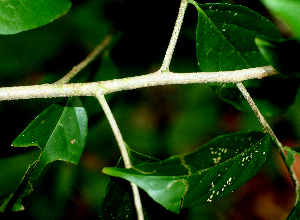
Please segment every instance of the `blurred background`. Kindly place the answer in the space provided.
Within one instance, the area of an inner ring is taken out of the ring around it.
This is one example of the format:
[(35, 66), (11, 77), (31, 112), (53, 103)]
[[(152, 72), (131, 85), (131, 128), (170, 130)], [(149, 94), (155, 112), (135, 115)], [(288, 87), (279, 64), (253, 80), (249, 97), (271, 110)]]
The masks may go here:
[[(127, 0), (72, 0), (73, 6), (66, 15), (43, 27), (13, 35), (0, 36), (0, 87), (52, 83), (59, 79), (87, 56), (91, 50), (112, 30), (114, 34), (114, 38), (110, 46), (91, 64), (74, 78), (72, 82), (98, 81), (146, 74), (159, 69), (169, 42), (179, 8), (180, 0), (159, 0), (149, 1)], [(133, 150), (160, 159), (164, 159), (172, 155), (192, 152), (218, 135), (241, 131), (262, 130), (254, 114), (240, 112), (230, 105), (220, 100), (212, 91), (208, 85), (178, 85), (154, 87), (116, 93), (106, 96), (126, 142)], [(103, 168), (116, 165), (120, 157), (117, 145), (110, 127), (97, 100), (89, 97), (81, 97), (89, 117), (89, 130), (87, 142), (79, 165), (56, 161), (45, 167), (32, 193), (23, 199), (24, 211), (0, 216), (1, 219), (16, 217), (39, 220), (54, 219), (99, 219), (99, 211), (109, 177), (101, 173)], [(274, 147), (269, 152), (268, 158), (260, 172), (246, 184), (230, 195), (213, 203), (185, 210), (188, 219), (259, 219), (263, 220), (274, 219), (285, 219), (293, 206), (294, 200), (293, 184), (279, 155)], [(28, 166), (38, 157), (39, 151), (37, 147), (23, 148), (12, 148), (11, 143), (39, 113), (40, 113), (58, 99), (38, 99), (34, 100), (7, 101), (0, 102), (1, 138), (0, 171), (0, 199), (4, 198), (15, 190)], [(191, 4), (187, 10), (180, 35), (171, 64), (170, 70), (174, 72), (198, 72), (195, 48), (195, 34), (197, 22), (197, 11)], [(298, 95), (292, 108), (285, 114), (267, 119), (281, 142), (290, 147), (298, 146), (300, 138), (300, 119), (299, 114), (300, 100)], [(244, 5), (268, 18), (275, 23), (284, 37), (291, 37), (288, 28), (279, 20), (271, 15), (258, 0), (237, 0), (235, 1), (210, 1)], [(295, 167), (296, 171), (300, 176), (300, 170)], [(198, 1), (203, 4), (209, 1)]]

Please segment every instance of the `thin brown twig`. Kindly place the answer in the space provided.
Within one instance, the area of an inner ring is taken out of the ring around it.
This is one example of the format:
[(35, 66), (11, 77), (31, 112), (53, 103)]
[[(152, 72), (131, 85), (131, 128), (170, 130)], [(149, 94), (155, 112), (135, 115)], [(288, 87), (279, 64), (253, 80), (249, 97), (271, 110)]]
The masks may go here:
[(296, 203), (298, 202), (299, 198), (299, 182), (296, 175), (294, 169), (293, 171), (292, 165), (289, 164), (287, 156), (281, 143), (278, 139), (277, 137), (270, 126), (265, 119), (256, 105), (254, 101), (243, 84), (241, 83), (237, 83), (236, 85), (244, 97), (246, 99), (252, 110), (255, 114), (258, 120), (263, 128), (265, 132), (267, 132), (275, 143), (276, 146), (281, 156), (287, 167), (295, 186), (296, 198)]
[(69, 72), (62, 78), (53, 84), (64, 84), (69, 82), (72, 78), (76, 76), (76, 74), (86, 67), (89, 63), (95, 59), (103, 50), (105, 48), (108, 46), (112, 39), (112, 33), (109, 33), (102, 41), (99, 45), (97, 45), (91, 53), (81, 62), (77, 65), (72, 68), (70, 72)]

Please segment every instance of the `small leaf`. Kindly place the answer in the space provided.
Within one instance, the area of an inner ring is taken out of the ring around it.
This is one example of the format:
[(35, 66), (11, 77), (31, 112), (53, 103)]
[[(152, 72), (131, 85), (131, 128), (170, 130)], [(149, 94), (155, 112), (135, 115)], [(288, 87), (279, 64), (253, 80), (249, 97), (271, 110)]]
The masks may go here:
[(284, 150), (288, 151), (287, 152), (288, 161), (290, 165), (291, 167), (295, 161), (295, 154), (296, 154), (300, 155), (300, 147), (291, 148), (289, 147), (283, 146)]
[(76, 164), (78, 163), (84, 146), (87, 134), (87, 116), (79, 98), (71, 98), (67, 99), (64, 99), (54, 104), (44, 111), (13, 141), (12, 145), (20, 147), (37, 146), (41, 149), (42, 153), (37, 166), (35, 169), (44, 167), (48, 163), (57, 160), (62, 160)]
[[(298, 220), (300, 215), (300, 210), (299, 193), (300, 193), (299, 189), (295, 189), (298, 190), (298, 194), (296, 199), (297, 201), (293, 208), (290, 212), (288, 218), (287, 216), (287, 220)], [(288, 162), (291, 168), (295, 160), (295, 154), (296, 154), (300, 155), (300, 147), (291, 148), (289, 147), (284, 146), (283, 148), (287, 151)]]
[(262, 0), (262, 3), (276, 15), (282, 18), (288, 25), (296, 36), (300, 36), (300, 20), (299, 16), (300, 10), (300, 2), (297, 0)]
[(180, 208), (203, 204), (211, 202), (224, 196), (237, 189), (251, 178), (258, 172), (266, 157), (270, 143), (270, 139), (268, 135), (260, 132), (243, 132), (220, 136), (214, 139), (191, 154), (171, 157), (161, 162), (140, 164), (131, 169), (117, 168), (104, 168), (103, 172), (112, 176), (119, 177), (135, 183), (157, 202), (172, 212), (179, 213)]
[[(106, 194), (103, 200), (100, 212), (100, 219), (109, 219), (124, 220), (122, 219), (131, 220), (135, 220), (137, 217), (133, 198), (132, 189), (128, 181), (119, 178), (111, 177), (111, 178), (108, 184)], [(159, 219), (163, 219), (182, 220), (187, 219), (187, 210), (183, 210), (179, 215), (174, 213), (167, 210), (159, 204), (154, 201), (144, 192), (140, 189), (140, 194), (142, 202), (144, 216), (145, 220)], [(128, 146), (128, 149), (131, 161), (134, 166), (145, 162), (149, 163), (160, 162), (160, 160), (149, 156), (140, 154), (132, 150)], [(124, 168), (123, 160), (120, 160), (117, 167)]]
[(300, 48), (300, 41), (299, 43), (300, 38), (292, 39), (287, 39), (275, 40), (260, 38), (255, 38), (255, 42), (265, 59), (279, 72), (288, 76), (295, 76), (300, 77), (299, 57), (298, 55)]
[(47, 24), (51, 22), (66, 13), (70, 9), (71, 5), (71, 0), (43, 0), (45, 1), (37, 0), (11, 0), (9, 1), (0, 1), (0, 9), (1, 13), (0, 22), (0, 34), (14, 34), (23, 31), (39, 27)]
[(289, 215), (286, 220), (298, 220), (300, 215), (300, 205), (299, 200), (298, 202), (293, 208), (290, 212)]
[[(111, 179), (107, 185), (106, 194), (101, 205), (100, 216), (101, 219), (114, 219), (118, 220), (129, 219), (136, 219), (136, 213), (132, 194), (132, 190), (128, 181), (123, 180), (111, 177)], [(157, 162), (161, 160), (155, 158), (140, 154), (132, 150), (127, 146), (132, 164), (137, 165), (144, 162)], [(118, 167), (125, 167), (121, 158), (117, 166)], [(143, 198), (143, 208), (145, 208), (145, 202)], [(145, 209), (144, 213), (145, 214)]]
[[(41, 171), (47, 164), (56, 160), (62, 160), (67, 162), (71, 162), (75, 164), (79, 162), (85, 143), (87, 135), (87, 116), (79, 98), (75, 98), (63, 99), (49, 107), (44, 111), (13, 141), (12, 145), (20, 147), (37, 146), (41, 149), (41, 153), (39, 157), (28, 169), (24, 176), (22, 181), (10, 200), (8, 205), (10, 209), (16, 211), (22, 209), (21, 201), (22, 197), (29, 193), (32, 189), (31, 184), (39, 175)], [(2, 202), (7, 203), (7, 201), (3, 201)]]
[(290, 147), (285, 147), (284, 149), (290, 152), (292, 152), (296, 154), (300, 155), (300, 145), (299, 147), (289, 148)]
[[(198, 63), (200, 70), (209, 72), (214, 71), (228, 71), (270, 65), (263, 57), (255, 44), (254, 39), (259, 36), (262, 36), (274, 39), (282, 39), (276, 27), (268, 20), (259, 14), (243, 6), (223, 4), (207, 4), (203, 5), (199, 5), (198, 21), (196, 37), (196, 48)], [(298, 80), (285, 79), (273, 77), (269, 77), (260, 80), (256, 79), (243, 82), (249, 92), (260, 110), (264, 115), (269, 116), (277, 115), (286, 111), (294, 101), (299, 84)], [(223, 100), (231, 104), (239, 110), (251, 111), (251, 109), (234, 84), (219, 83), (209, 84), (216, 94)]]

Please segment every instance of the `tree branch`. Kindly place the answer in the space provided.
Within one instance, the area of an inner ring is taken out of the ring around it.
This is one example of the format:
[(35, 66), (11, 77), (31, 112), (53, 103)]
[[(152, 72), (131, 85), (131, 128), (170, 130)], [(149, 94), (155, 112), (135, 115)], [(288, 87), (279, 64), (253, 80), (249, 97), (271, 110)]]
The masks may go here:
[(168, 74), (161, 74), (160, 70), (156, 72), (145, 75), (119, 79), (98, 82), (63, 84), (62, 85), (56, 84), (48, 84), (28, 86), (10, 87), (4, 87), (0, 88), (0, 100), (15, 100), (22, 99), (45, 98), (61, 97), (82, 96), (96, 96), (97, 93), (107, 94), (119, 91), (136, 89), (154, 86), (177, 84), (211, 83), (218, 83), (222, 82), (231, 83), (238, 83), (246, 80), (258, 78), (259, 79), (277, 74), (276, 70), (271, 66), (264, 66), (266, 67), (261, 67), (232, 71), (210, 72), (188, 73), (175, 73), (167, 71)]

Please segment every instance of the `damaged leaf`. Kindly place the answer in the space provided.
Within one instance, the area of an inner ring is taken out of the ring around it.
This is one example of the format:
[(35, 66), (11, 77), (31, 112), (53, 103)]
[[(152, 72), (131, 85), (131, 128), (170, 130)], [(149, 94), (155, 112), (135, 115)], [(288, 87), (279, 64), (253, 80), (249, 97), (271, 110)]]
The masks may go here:
[(145, 191), (154, 200), (172, 212), (179, 213), (180, 208), (204, 204), (218, 199), (226, 195), (235, 190), (245, 183), (257, 173), (266, 158), (270, 143), (270, 139), (268, 135), (260, 132), (253, 131), (251, 132), (243, 132), (220, 136), (214, 139), (194, 152), (186, 155), (173, 156), (161, 162), (149, 163), (144, 163), (137, 165), (132, 169), (116, 168), (104, 168), (103, 172), (112, 176), (123, 178), (136, 184)]

